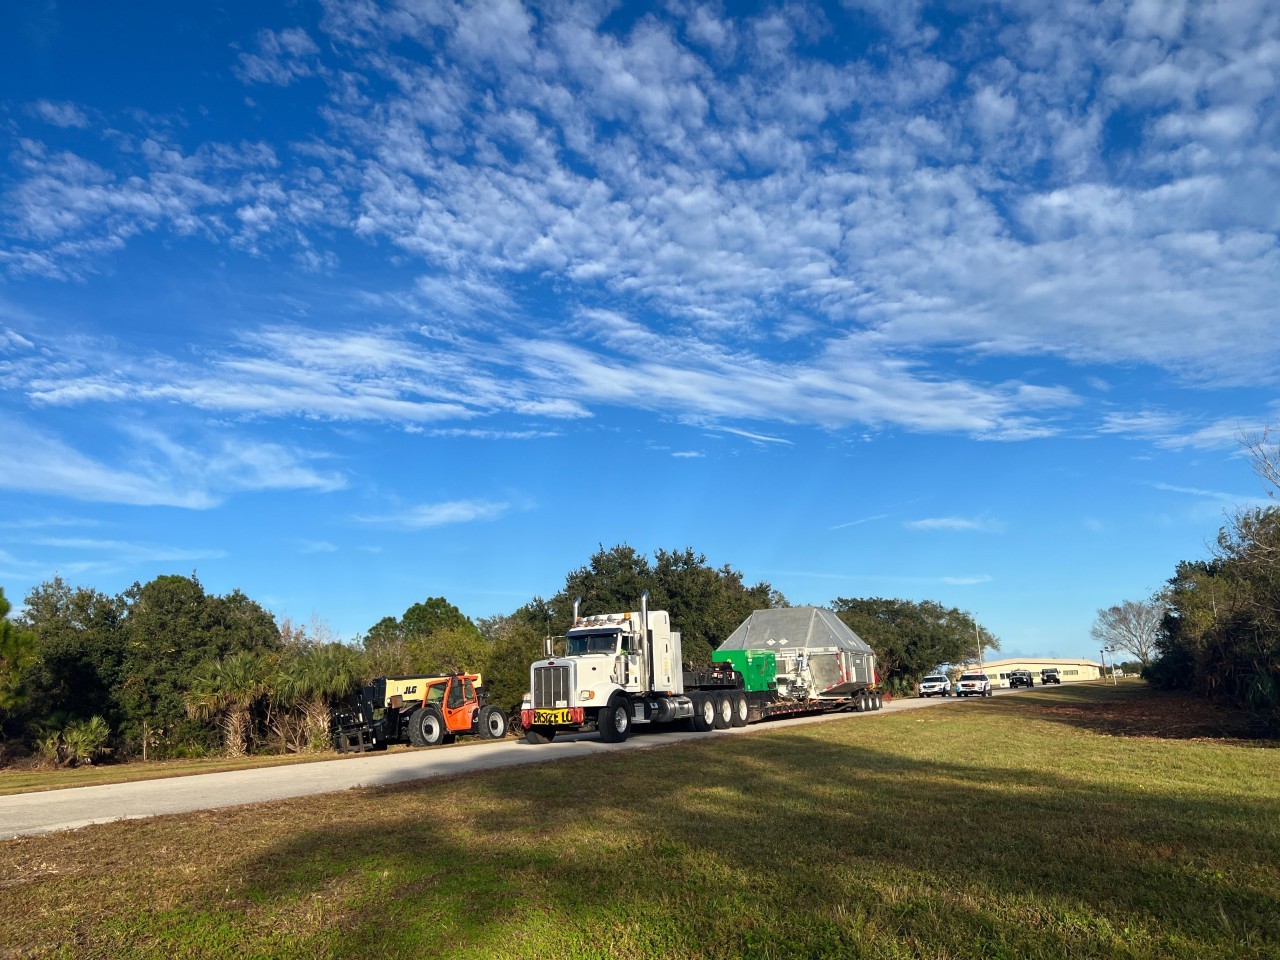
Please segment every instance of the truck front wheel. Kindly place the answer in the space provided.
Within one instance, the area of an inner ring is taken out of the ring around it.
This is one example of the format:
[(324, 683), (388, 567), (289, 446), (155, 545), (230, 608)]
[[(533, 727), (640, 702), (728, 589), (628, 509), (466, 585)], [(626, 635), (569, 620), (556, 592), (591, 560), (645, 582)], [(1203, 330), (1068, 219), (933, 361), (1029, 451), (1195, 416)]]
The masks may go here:
[(611, 743), (624, 742), (627, 738), (631, 728), (631, 719), (630, 704), (624, 697), (616, 695), (611, 697), (606, 707), (599, 712), (597, 723), (602, 741)]
[(537, 745), (548, 744), (554, 739), (556, 732), (556, 728), (552, 726), (533, 726), (526, 729), (525, 738), (528, 743)]

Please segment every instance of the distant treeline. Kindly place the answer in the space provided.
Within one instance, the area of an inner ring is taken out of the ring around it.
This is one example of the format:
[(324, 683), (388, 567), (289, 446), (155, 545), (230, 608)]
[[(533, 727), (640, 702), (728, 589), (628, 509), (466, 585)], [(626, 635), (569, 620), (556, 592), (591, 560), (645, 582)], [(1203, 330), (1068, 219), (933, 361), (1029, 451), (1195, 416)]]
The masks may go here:
[[(1273, 726), (1280, 729), (1280, 508), (1272, 506), (1238, 508), (1219, 532), (1209, 558), (1179, 562), (1171, 579), (1147, 601), (1129, 601), (1100, 612), (1093, 635), (1141, 658), (1143, 677), (1160, 688), (1186, 690), (1253, 711)], [(1271, 429), (1241, 436), (1241, 444), (1271, 500), (1280, 495), (1280, 448)]]
[[(574, 597), (583, 598), (582, 612), (612, 612), (636, 609), (642, 591), (649, 590), (651, 608), (668, 610), (682, 635), (686, 664), (700, 664), (753, 610), (789, 605), (768, 582), (748, 586), (731, 566), (713, 567), (695, 550), (657, 550), (651, 558), (621, 545), (597, 551), (587, 565), (567, 573), (563, 589), (549, 599), (535, 598), (509, 614), (472, 621), (444, 597), (430, 597), (376, 623), (351, 643), (340, 642), (322, 622), (305, 625), (280, 620), (238, 590), (224, 596), (209, 594), (195, 576), (165, 575), (112, 596), (55, 578), (31, 590), (22, 615), (12, 620), (0, 590), (0, 734), (35, 747), (52, 762), (71, 764), (113, 752), (118, 759), (191, 757), (221, 749), (229, 753), (328, 749), (330, 706), (375, 676), (480, 672), (488, 700), (508, 711), (517, 707), (527, 687), (529, 664), (542, 656), (544, 637), (562, 635), (569, 628)], [(906, 690), (937, 665), (977, 656), (976, 644), (998, 649), (998, 641), (967, 613), (929, 601), (836, 598), (829, 606), (876, 650), (882, 679), (889, 690)]]
[(1160, 596), (1166, 611), (1155, 644), (1156, 658), (1142, 674), (1157, 687), (1187, 689), (1252, 710), (1280, 728), (1280, 509), (1273, 507), (1241, 510), (1221, 529), (1211, 558), (1181, 562)]

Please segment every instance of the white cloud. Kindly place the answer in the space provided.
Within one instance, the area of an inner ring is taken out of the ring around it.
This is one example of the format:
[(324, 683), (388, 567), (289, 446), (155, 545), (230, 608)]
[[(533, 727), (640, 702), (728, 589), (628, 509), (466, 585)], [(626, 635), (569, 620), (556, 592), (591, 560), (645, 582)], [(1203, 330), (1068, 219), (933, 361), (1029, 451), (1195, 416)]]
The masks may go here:
[(11, 420), (0, 418), (0, 446), (20, 456), (24, 469), (0, 471), (0, 488), (18, 491), (70, 497), (81, 500), (142, 505), (158, 505), (202, 509), (214, 506), (218, 500), (206, 491), (171, 484), (147, 472), (122, 469), (105, 464), (70, 447), (59, 439)]
[(40, 99), (31, 105), (31, 111), (47, 123), (57, 127), (68, 128), (83, 128), (88, 127), (90, 122), (88, 117), (83, 110), (74, 104), (67, 102), (56, 102), (45, 99)]
[(1003, 532), (1005, 526), (1002, 522), (986, 518), (944, 517), (926, 518), (904, 522), (904, 527), (910, 530), (925, 531), (960, 532), (975, 532), (996, 533)]
[(112, 465), (77, 449), (59, 437), (16, 420), (0, 417), (0, 447), (22, 452), (23, 470), (0, 472), (0, 488), (96, 502), (206, 509), (216, 506), (231, 493), (270, 489), (332, 491), (346, 484), (341, 474), (319, 472), (306, 464), (306, 455), (278, 444), (223, 437), (203, 449), (180, 443), (156, 429), (137, 425), (124, 428), (130, 442), (111, 452)]
[(241, 53), (233, 71), (242, 82), (286, 86), (300, 79), (312, 76), (317, 70), (315, 59), (320, 52), (319, 48), (304, 30), (296, 27), (280, 31), (264, 30), (258, 33), (256, 51)]
[[(952, 37), (932, 36), (917, 3), (849, 0), (897, 39), (884, 55), (831, 62), (808, 52), (841, 13), (793, 5), (753, 17), (677, 2), (612, 32), (602, 8), (552, 6), (534, 16), (510, 0), (473, 4), (328, 4), (316, 39), (299, 29), (261, 31), (233, 67), (243, 81), (286, 85), (314, 75), (330, 96), (313, 101), (325, 131), (312, 143), (281, 149), (255, 142), (184, 149), (158, 130), (114, 125), (116, 153), (80, 155), (20, 137), (6, 205), (16, 218), (0, 261), (9, 271), (73, 279), (149, 231), (269, 257), (276, 249), (321, 271), (339, 262), (330, 247), (355, 237), (423, 268), (410, 300), (421, 317), (537, 325), (528, 288), (546, 286), (565, 315), (629, 318), (598, 332), (610, 344), (675, 343), (699, 360), (683, 383), (651, 362), (652, 400), (630, 362), (600, 369), (602, 352), (551, 334), (513, 337), (519, 383), (511, 387), (472, 355), (473, 382), (446, 368), (447, 391), (393, 383), (386, 368), (362, 375), (264, 343), (261, 356), (225, 357), (216, 377), (94, 377), (32, 392), (42, 403), (167, 399), (203, 409), (428, 424), (509, 411), (528, 416), (586, 417), (592, 404), (621, 402), (706, 417), (844, 425), (854, 421), (1016, 440), (1055, 432), (1052, 412), (1080, 402), (1062, 386), (964, 380), (919, 361), (938, 349), (1014, 359), (1046, 355), (1089, 364), (1146, 363), (1197, 383), (1273, 382), (1280, 350), (1272, 334), (1280, 288), (1273, 90), (1280, 84), (1280, 27), (1262, 10), (1146, 3), (1004, 6), (1008, 29), (993, 30), (986, 16), (958, 16)], [(554, 397), (531, 367), (543, 357), (568, 379)], [(793, 345), (787, 362), (761, 363), (782, 341)], [(968, 104), (951, 103), (955, 78), (963, 77)], [(1111, 143), (1113, 120), (1125, 120), (1123, 143)]]
[(509, 510), (509, 503), (478, 500), (456, 500), (414, 506), (388, 514), (358, 516), (354, 518), (359, 522), (415, 530), (449, 525), (496, 520)]
[(78, 555), (101, 553), (108, 555), (103, 559), (113, 564), (127, 564), (177, 562), (189, 562), (224, 558), (227, 552), (217, 549), (195, 549), (167, 546), (144, 542), (79, 538), (43, 538), (30, 541), (33, 546), (71, 551)]
[(1223, 418), (1207, 422), (1194, 420), (1184, 415), (1164, 410), (1146, 410), (1133, 413), (1112, 412), (1105, 415), (1099, 433), (1127, 436), (1150, 441), (1160, 448), (1172, 450), (1223, 450), (1240, 449), (1241, 436), (1260, 431), (1268, 424), (1266, 418), (1258, 416)]
[(837, 524), (827, 529), (832, 530), (837, 530), (885, 519), (893, 515), (888, 513), (881, 513)]

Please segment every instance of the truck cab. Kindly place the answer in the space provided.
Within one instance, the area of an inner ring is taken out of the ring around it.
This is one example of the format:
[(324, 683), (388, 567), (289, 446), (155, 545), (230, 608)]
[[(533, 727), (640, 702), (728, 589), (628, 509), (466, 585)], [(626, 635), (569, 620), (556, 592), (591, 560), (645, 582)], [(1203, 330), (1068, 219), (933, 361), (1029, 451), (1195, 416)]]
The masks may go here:
[(549, 656), (530, 665), (530, 691), (522, 707), (522, 721), (531, 742), (547, 742), (559, 729), (576, 729), (594, 723), (604, 739), (624, 739), (632, 722), (642, 723), (692, 715), (692, 703), (682, 704), (683, 680), (679, 632), (671, 630), (668, 612), (648, 610), (646, 593), (639, 611), (579, 616), (579, 601), (575, 601), (573, 621), (564, 638), (564, 656)]

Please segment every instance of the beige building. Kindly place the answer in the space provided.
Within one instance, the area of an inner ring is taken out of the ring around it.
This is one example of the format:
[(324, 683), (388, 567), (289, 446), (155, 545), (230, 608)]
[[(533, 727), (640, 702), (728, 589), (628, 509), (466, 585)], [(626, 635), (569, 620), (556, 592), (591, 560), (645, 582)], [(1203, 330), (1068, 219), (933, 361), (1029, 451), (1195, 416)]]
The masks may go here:
[[(1030, 671), (1037, 686), (1040, 686), (1040, 670), (1047, 668), (1057, 668), (1063, 683), (1102, 679), (1105, 668), (1098, 662), (1085, 659), (1051, 658), (1012, 658), (983, 662), (981, 669), (991, 680), (994, 687), (1005, 688), (1009, 686), (1009, 672), (1021, 669)], [(978, 672), (979, 668), (976, 663), (964, 668), (964, 672)], [(961, 671), (957, 668), (948, 671), (954, 681)]]

